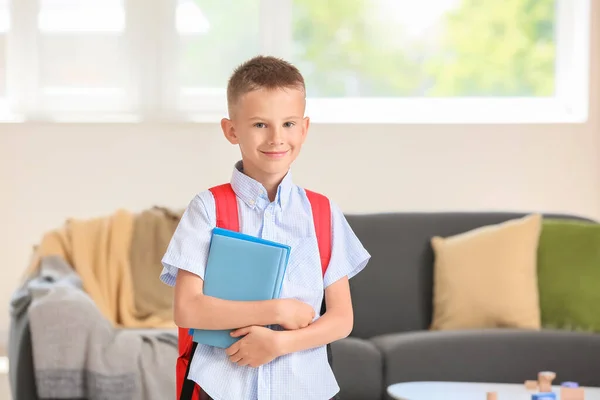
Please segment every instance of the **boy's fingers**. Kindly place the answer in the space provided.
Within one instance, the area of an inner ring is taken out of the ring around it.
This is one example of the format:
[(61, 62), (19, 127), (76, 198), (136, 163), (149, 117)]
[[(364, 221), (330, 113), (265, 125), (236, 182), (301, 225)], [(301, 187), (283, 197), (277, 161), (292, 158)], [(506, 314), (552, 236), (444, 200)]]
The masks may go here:
[(230, 361), (235, 362), (233, 363), (237, 363), (243, 358), (238, 354), (240, 353), (237, 353), (229, 357)]
[(245, 327), (233, 331), (231, 334), (232, 337), (237, 337), (245, 335), (249, 333), (251, 328), (252, 327)]
[(226, 349), (226, 351), (225, 351), (228, 356), (230, 356), (238, 352), (239, 350), (239, 342), (237, 342), (233, 344), (233, 345)]
[(242, 358), (236, 362), (239, 366), (245, 366), (249, 364), (248, 360), (243, 358)]

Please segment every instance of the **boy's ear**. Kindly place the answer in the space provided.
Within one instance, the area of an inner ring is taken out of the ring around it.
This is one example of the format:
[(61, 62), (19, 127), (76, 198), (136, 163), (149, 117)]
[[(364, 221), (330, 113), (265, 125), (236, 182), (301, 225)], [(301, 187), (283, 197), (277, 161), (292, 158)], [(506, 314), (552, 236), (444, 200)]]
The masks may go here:
[(308, 117), (304, 117), (304, 118), (302, 121), (302, 142), (303, 144), (305, 140), (307, 135), (310, 124), (310, 118)]
[(234, 125), (232, 121), (231, 120), (227, 118), (223, 118), (221, 121), (221, 127), (224, 135), (228, 141), (232, 144), (239, 144), (238, 138), (237, 138)]

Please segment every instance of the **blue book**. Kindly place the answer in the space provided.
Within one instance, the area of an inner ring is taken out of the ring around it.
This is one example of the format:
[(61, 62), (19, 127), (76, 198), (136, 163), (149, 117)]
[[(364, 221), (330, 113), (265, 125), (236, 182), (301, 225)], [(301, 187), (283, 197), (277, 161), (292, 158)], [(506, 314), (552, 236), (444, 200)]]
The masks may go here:
[[(227, 300), (242, 301), (259, 301), (279, 298), (291, 250), (290, 246), (225, 229), (215, 228), (212, 233), (210, 248), (205, 273), (203, 291), (205, 295)], [(204, 344), (226, 349), (241, 338), (230, 337), (231, 330), (210, 330), (194, 329), (189, 331), (193, 336), (193, 341)]]

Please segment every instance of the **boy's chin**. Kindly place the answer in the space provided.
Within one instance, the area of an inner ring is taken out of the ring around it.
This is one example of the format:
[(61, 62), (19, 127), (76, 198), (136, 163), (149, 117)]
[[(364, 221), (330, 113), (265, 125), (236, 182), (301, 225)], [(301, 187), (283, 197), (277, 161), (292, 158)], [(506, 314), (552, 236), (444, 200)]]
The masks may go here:
[(263, 169), (264, 172), (271, 174), (286, 174), (290, 166), (290, 164), (286, 162), (271, 162), (270, 165), (264, 165), (262, 169)]
[(266, 173), (271, 174), (286, 173), (290, 167), (291, 163), (289, 159), (281, 159), (277, 160), (261, 160), (258, 166), (262, 170)]

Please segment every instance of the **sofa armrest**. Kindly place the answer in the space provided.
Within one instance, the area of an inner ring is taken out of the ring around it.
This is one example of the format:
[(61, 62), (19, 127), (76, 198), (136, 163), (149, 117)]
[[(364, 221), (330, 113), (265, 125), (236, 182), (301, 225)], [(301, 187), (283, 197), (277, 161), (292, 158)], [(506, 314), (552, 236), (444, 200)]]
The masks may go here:
[(491, 329), (487, 330), (444, 331), (425, 331), (384, 335), (372, 339), (373, 343), (382, 351), (385, 365), (385, 385), (401, 382), (424, 380), (519, 383), (529, 379), (537, 379), (538, 371), (549, 370), (557, 373), (556, 383), (564, 381), (576, 381), (585, 386), (600, 386), (600, 377), (595, 370), (600, 364), (600, 334), (552, 330), (535, 331), (511, 329)]

